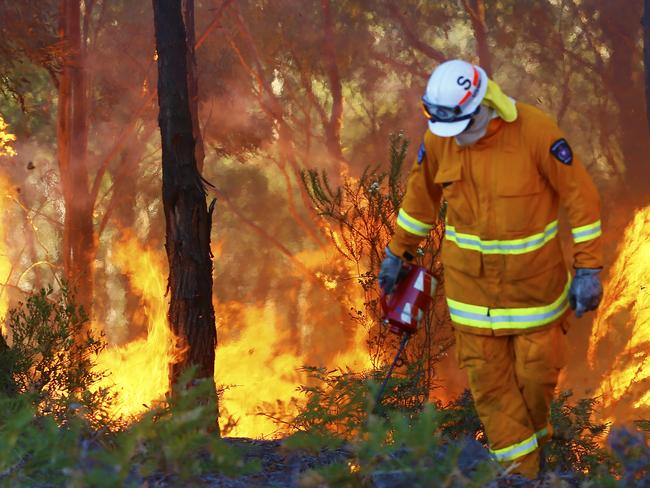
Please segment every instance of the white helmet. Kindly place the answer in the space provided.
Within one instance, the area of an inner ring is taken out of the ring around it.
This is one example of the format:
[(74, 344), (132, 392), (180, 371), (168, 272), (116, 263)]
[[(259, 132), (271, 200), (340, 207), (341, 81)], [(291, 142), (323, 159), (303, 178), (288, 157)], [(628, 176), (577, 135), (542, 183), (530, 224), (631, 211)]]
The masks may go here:
[(462, 60), (449, 60), (436, 67), (429, 78), (422, 101), (425, 114), (429, 120), (428, 126), (433, 134), (443, 137), (449, 137), (457, 135), (466, 129), (470, 122), (471, 117), (476, 113), (487, 91), (488, 79), (487, 75), (483, 69)]

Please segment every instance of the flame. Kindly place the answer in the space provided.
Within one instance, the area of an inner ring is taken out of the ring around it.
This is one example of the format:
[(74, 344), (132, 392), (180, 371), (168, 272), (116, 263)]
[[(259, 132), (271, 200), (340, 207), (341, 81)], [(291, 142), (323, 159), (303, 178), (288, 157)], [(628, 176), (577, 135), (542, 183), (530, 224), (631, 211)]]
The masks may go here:
[[(307, 382), (306, 374), (299, 369), (304, 365), (311, 363), (310, 357), (291, 333), (291, 327), (283, 327), (281, 316), (273, 302), (262, 304), (215, 303), (219, 338), (215, 362), (215, 383), (224, 387), (220, 402), (222, 416), (232, 415), (239, 422), (227, 435), (260, 438), (274, 436), (278, 431), (277, 423), (258, 413), (279, 406), (283, 415), (296, 415), (302, 402), (297, 387)], [(116, 416), (130, 417), (139, 415), (157, 401), (162, 400), (168, 389), (168, 364), (175, 360), (175, 339), (168, 328), (166, 314), (168, 305), (165, 299), (167, 266), (164, 253), (143, 247), (134, 236), (128, 235), (114, 245), (112, 251), (112, 263), (130, 277), (133, 291), (141, 295), (149, 322), (147, 337), (124, 345), (108, 348), (100, 355), (97, 366), (98, 370), (110, 373), (98, 386), (113, 388), (118, 396), (112, 413)], [(334, 343), (330, 345), (334, 366), (361, 368), (370, 367), (366, 343), (366, 330), (359, 326), (346, 346)], [(299, 255), (310, 268), (318, 268), (333, 261), (327, 253), (314, 251)], [(314, 333), (316, 322), (300, 325), (298, 335), (308, 336)], [(221, 252), (221, 243), (213, 245), (213, 253), (218, 256)], [(328, 336), (325, 330), (318, 341), (328, 341)], [(323, 278), (326, 289), (329, 278), (325, 272)]]
[[(309, 317), (305, 324), (283, 324), (274, 304), (270, 302), (264, 305), (244, 305), (236, 303), (215, 304), (216, 315), (219, 319), (219, 343), (216, 354), (215, 371), (215, 382), (225, 387), (221, 399), (222, 414), (229, 414), (235, 416), (239, 423), (227, 435), (260, 438), (272, 437), (280, 433), (277, 424), (267, 417), (258, 415), (262, 411), (277, 408), (283, 417), (297, 414), (304, 400), (297, 387), (308, 383), (308, 379), (305, 373), (299, 370), (302, 366), (322, 363), (323, 359), (310, 356), (309, 345), (312, 340), (327, 345), (330, 352), (327, 367), (349, 367), (357, 371), (371, 367), (367, 346), (367, 330), (358, 326), (344, 345), (333, 339), (333, 331), (319, 326), (324, 320), (318, 317)], [(340, 287), (333, 276), (339, 271), (335, 250), (313, 250), (300, 252), (294, 257), (314, 272), (326, 290), (332, 293)], [(361, 293), (349, 295), (350, 303), (360, 308), (363, 299)], [(290, 332), (291, 328), (297, 326), (300, 339), (292, 338)], [(334, 307), (338, 298), (332, 295), (331, 300)]]
[[(13, 192), (9, 180), (4, 174), (0, 174), (0, 287), (0, 333), (6, 336), (7, 332), (4, 321), (9, 305), (9, 299), (6, 287), (11, 273), (12, 267), (8, 254), (9, 245), (7, 242), (7, 231), (5, 224), (4, 217), (8, 214), (7, 203), (9, 199), (13, 197)], [(13, 157), (17, 154), (11, 143), (16, 140), (16, 136), (8, 131), (8, 126), (0, 114), (0, 157)]]
[[(9, 245), (7, 242), (7, 229), (5, 226), (5, 218), (8, 213), (7, 205), (12, 195), (12, 190), (9, 180), (2, 174), (0, 174), (0, 288), (0, 332), (6, 337), (7, 332), (4, 321), (9, 305), (9, 298), (6, 287), (12, 270), (12, 265), (8, 255)], [(0, 129), (2, 126), (2, 120), (0, 117)], [(0, 130), (0, 139), (3, 133)]]
[(225, 387), (220, 404), (222, 414), (227, 413), (236, 417), (238, 423), (228, 435), (243, 437), (269, 437), (279, 428), (271, 419), (256, 414), (267, 405), (275, 406), (280, 402), (284, 405), (286, 413), (297, 413), (295, 405), (291, 404), (291, 398), (298, 397), (297, 388), (306, 378), (297, 370), (306, 363), (304, 357), (286, 350), (291, 341), (287, 332), (280, 330), (273, 304), (269, 303), (265, 306), (243, 306), (236, 303), (230, 303), (217, 306), (217, 315), (235, 317), (239, 315), (241, 330), (237, 338), (220, 338), (216, 353), (215, 370), (215, 383)]
[(604, 407), (615, 407), (617, 401), (624, 400), (620, 406), (632, 405), (634, 409), (650, 406), (650, 392), (643, 382), (650, 377), (650, 359), (647, 354), (650, 349), (650, 206), (638, 211), (626, 230), (619, 248), (617, 258), (610, 271), (611, 278), (605, 289), (604, 296), (593, 326), (588, 353), (589, 363), (593, 369), (605, 347), (598, 347), (604, 339), (625, 344), (620, 354), (615, 358), (611, 372), (602, 381), (597, 391), (597, 395), (602, 395)]
[(3, 118), (0, 114), (0, 156), (7, 156), (11, 157), (16, 156), (16, 152), (11, 143), (16, 140), (16, 136), (13, 134), (7, 131), (8, 127)]
[(148, 320), (148, 332), (146, 338), (135, 340), (123, 346), (106, 348), (97, 360), (97, 369), (111, 374), (97, 385), (101, 387), (112, 387), (118, 396), (112, 413), (116, 416), (130, 417), (143, 413), (155, 402), (163, 399), (169, 388), (169, 364), (176, 361), (178, 352), (175, 339), (167, 324), (166, 282), (164, 278), (167, 266), (163, 254), (143, 247), (134, 236), (127, 235), (125, 239), (116, 243), (112, 249), (113, 264), (129, 276), (133, 291), (141, 295)]

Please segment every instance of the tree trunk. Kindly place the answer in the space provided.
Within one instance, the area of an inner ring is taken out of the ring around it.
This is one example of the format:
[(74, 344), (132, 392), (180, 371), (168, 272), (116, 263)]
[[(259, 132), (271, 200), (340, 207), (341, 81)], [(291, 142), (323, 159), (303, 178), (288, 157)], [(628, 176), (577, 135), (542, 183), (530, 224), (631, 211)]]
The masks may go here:
[(645, 69), (645, 99), (646, 117), (648, 124), (648, 129), (650, 132), (650, 0), (644, 0), (643, 5), (643, 65)]
[(341, 132), (343, 113), (343, 103), (342, 86), (336, 56), (336, 39), (334, 29), (334, 23), (329, 0), (321, 0), (321, 4), (323, 13), (323, 30), (324, 34), (323, 43), (323, 53), (325, 68), (329, 82), (332, 99), (332, 105), (331, 114), (328, 122), (325, 127), (326, 139), (326, 144), (329, 154), (335, 159), (339, 165), (339, 170), (347, 166), (342, 150), (341, 143)]
[(642, 14), (640, 3), (632, 2), (619, 3), (602, 0), (600, 14), (603, 39), (608, 45), (610, 55), (604, 75), (605, 91), (616, 104), (618, 111), (617, 121), (621, 150), (623, 154), (626, 171), (627, 196), (637, 205), (644, 205), (648, 203), (647, 181), (650, 176), (650, 166), (646, 157), (650, 150), (650, 141), (644, 106), (638, 102), (643, 99), (644, 91), (642, 68), (639, 62), (638, 39), (640, 32), (639, 20)]
[(477, 45), (477, 51), (479, 58), (479, 64), (491, 78), (492, 74), (492, 60), (487, 39), (486, 6), (484, 0), (464, 0), (465, 7), (470, 17)]
[(188, 87), (188, 91), (190, 107), (190, 111), (192, 118), (193, 131), (195, 139), (195, 154), (196, 162), (199, 172), (202, 173), (204, 160), (205, 156), (204, 145), (199, 123), (198, 84), (198, 79), (195, 50), (196, 44), (194, 0), (182, 0), (182, 5), (183, 17), (186, 30), (186, 40), (188, 48), (187, 53)]
[(65, 208), (63, 247), (62, 251), (65, 277), (74, 289), (77, 303), (83, 306), (87, 314), (92, 314), (93, 288), (93, 264), (96, 248), (93, 224), (93, 204), (90, 200), (87, 164), (87, 102), (86, 83), (83, 64), (84, 46), (81, 33), (81, 12), (79, 0), (61, 0), (59, 36), (67, 51), (59, 81), (58, 113), (57, 130), (59, 164)]
[(196, 366), (198, 378), (213, 381), (216, 339), (215, 317), (212, 301), (212, 262), (210, 248), (211, 220), (214, 202), (207, 208), (205, 189), (195, 160), (195, 143), (188, 91), (187, 54), (188, 50), (186, 33), (181, 8), (181, 0), (153, 0), (156, 45), (158, 56), (158, 78), (159, 122), (161, 131), (163, 179), (163, 202), (166, 225), (166, 248), (169, 265), (168, 291), (170, 295), (169, 323), (172, 330), (187, 349), (181, 361), (171, 366), (171, 380), (175, 381), (183, 370), (191, 366)]

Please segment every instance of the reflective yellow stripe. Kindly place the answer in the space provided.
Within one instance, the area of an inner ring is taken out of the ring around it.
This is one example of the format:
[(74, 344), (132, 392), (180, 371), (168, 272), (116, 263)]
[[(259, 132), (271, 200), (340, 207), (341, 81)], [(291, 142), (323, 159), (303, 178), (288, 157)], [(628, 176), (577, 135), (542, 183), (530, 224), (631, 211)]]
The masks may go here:
[(400, 209), (398, 214), (397, 223), (403, 229), (412, 234), (424, 237), (428, 235), (433, 226), (434, 225), (427, 224), (416, 219), (407, 214), (403, 209)]
[(572, 229), (572, 232), (574, 243), (579, 243), (588, 241), (594, 239), (598, 237), (602, 234), (601, 221), (599, 220), (594, 223), (578, 227)]
[(542, 439), (548, 436), (549, 435), (549, 431), (548, 427), (544, 427), (544, 428), (536, 432), (535, 435), (538, 440)]
[(458, 233), (453, 226), (447, 225), (446, 230), (445, 239), (454, 243), (459, 247), (463, 249), (474, 250), (486, 254), (502, 254), (515, 255), (528, 253), (539, 249), (556, 237), (558, 232), (558, 221), (556, 220), (547, 225), (542, 232), (523, 238), (508, 240), (482, 240), (479, 236), (470, 234)]
[(538, 446), (537, 438), (536, 434), (534, 434), (523, 441), (501, 449), (495, 450), (490, 449), (490, 452), (495, 456), (498, 461), (511, 461), (519, 458), (534, 451)]
[(561, 316), (568, 309), (568, 295), (570, 284), (569, 278), (561, 295), (551, 305), (536, 307), (497, 309), (463, 303), (449, 298), (447, 300), (452, 321), (459, 324), (473, 327), (497, 330), (502, 329), (526, 329), (541, 326), (552, 322)]

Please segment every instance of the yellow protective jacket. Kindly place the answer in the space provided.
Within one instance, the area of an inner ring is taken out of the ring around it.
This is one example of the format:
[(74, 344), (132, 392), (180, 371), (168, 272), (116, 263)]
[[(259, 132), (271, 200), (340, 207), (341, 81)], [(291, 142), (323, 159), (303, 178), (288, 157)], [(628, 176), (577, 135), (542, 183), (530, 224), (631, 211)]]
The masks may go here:
[(447, 202), (445, 239), (442, 250), (442, 261), (445, 271), (445, 287), (451, 318), (455, 327), (478, 334), (501, 335), (526, 333), (559, 323), (567, 313), (570, 276), (564, 262), (558, 237), (558, 218), (560, 203), (566, 208), (574, 243), (574, 268), (602, 268), (600, 206), (597, 190), (579, 158), (572, 154), (564, 135), (552, 119), (533, 106), (517, 102), (518, 117), (511, 123), (499, 118), (492, 120), (484, 137), (471, 146), (459, 146), (454, 138), (441, 138), (427, 131), (417, 159), (409, 176), (406, 193), (398, 216), (396, 230), (388, 248), (397, 256), (409, 258), (437, 221), (442, 195)]

